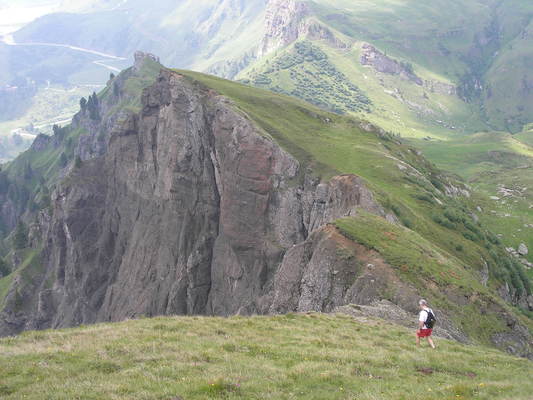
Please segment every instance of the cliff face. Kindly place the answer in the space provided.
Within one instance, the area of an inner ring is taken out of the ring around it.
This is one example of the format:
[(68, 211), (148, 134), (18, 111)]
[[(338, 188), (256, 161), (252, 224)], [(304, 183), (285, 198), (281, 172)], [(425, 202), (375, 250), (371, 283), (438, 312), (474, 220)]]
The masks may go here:
[(265, 33), (259, 45), (257, 57), (259, 58), (286, 46), (301, 38), (307, 37), (312, 40), (321, 40), (325, 42), (330, 46), (336, 48), (344, 49), (350, 47), (340, 39), (326, 26), (314, 18), (307, 18), (312, 16), (312, 11), (309, 5), (302, 1), (292, 0), (270, 0), (267, 4), (264, 25)]
[[(58, 170), (55, 182), (49, 206), (34, 214), (26, 213), (29, 246), (16, 254), (20, 259), (11, 282), (0, 296), (0, 335), (14, 334), (27, 329), (57, 328), (104, 321), (115, 321), (142, 316), (199, 314), (214, 315), (283, 313), (293, 311), (334, 311), (347, 304), (370, 305), (385, 298), (407, 313), (416, 312), (416, 300), (424, 289), (400, 275), (397, 267), (387, 263), (385, 255), (353, 241), (336, 227), (339, 218), (373, 214), (389, 228), (397, 226), (397, 217), (388, 213), (378, 204), (360, 176), (345, 173), (321, 182), (313, 170), (316, 161), (300, 158), (306, 167), (261, 128), (259, 120), (247, 117), (238, 97), (226, 98), (188, 75), (161, 68), (158, 77), (143, 78), (147, 67), (160, 69), (152, 58), (138, 54), (135, 67), (117, 76), (99, 98), (97, 112), (79, 112), (69, 132), (78, 132), (77, 146), (69, 139), (41, 140), (33, 151), (40, 158), (71, 146), (76, 159)], [(487, 295), (490, 311), (505, 319), (509, 329), (503, 329), (493, 342), (518, 354), (531, 356), (531, 337), (518, 319)], [(438, 309), (440, 335), (466, 342), (470, 340), (451, 310), (469, 298), (444, 290), (452, 309)], [(298, 105), (298, 112), (321, 123), (310, 135), (322, 135), (321, 130), (334, 122)], [(128, 93), (131, 87), (143, 82), (144, 90)], [(381, 235), (395, 238), (388, 230)], [(246, 99), (260, 102), (259, 96)], [(233, 85), (232, 90), (247, 90)]]
[[(143, 92), (141, 112), (104, 118), (98, 126), (89, 126), (91, 133), (80, 139), (81, 166), (73, 169), (52, 195), (52, 217), (34, 233), (42, 232), (41, 272), (30, 286), (14, 285), (7, 296), (0, 331), (4, 335), (26, 329), (69, 326), (100, 321), (114, 321), (143, 315), (264, 313), (277, 310), (331, 310), (334, 305), (346, 304), (343, 292), (332, 297), (327, 293), (301, 294), (312, 305), (296, 304), (293, 299), (282, 300), (279, 288), (288, 284), (284, 272), (291, 265), (299, 246), (315, 248), (314, 234), (336, 218), (353, 214), (359, 208), (385, 216), (384, 212), (358, 177), (354, 175), (339, 176), (324, 184), (313, 178), (312, 171), (300, 171), (299, 163), (229, 104), (228, 100), (191, 82), (177, 73), (163, 70), (156, 83)], [(105, 126), (107, 143), (94, 152), (94, 138)], [(14, 305), (23, 296), (24, 310)], [(77, 116), (77, 125), (87, 122)]]

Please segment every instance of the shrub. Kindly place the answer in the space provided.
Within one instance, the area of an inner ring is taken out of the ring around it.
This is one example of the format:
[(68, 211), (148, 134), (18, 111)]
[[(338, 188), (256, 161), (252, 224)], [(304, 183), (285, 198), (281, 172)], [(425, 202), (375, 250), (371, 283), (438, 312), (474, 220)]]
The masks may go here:
[(468, 240), (475, 242), (477, 239), (477, 237), (473, 234), (472, 233), (467, 231), (468, 232), (463, 232), (463, 236)]
[(0, 277), (3, 277), (9, 275), (11, 271), (7, 263), (0, 257)]
[(402, 214), (400, 207), (396, 206), (398, 205), (393, 204), (392, 206), (391, 204), (391, 209), (394, 213), (396, 216), (400, 217)]
[(23, 222), (19, 222), (15, 231), (15, 233), (13, 237), (13, 245), (15, 249), (22, 249), (26, 247), (27, 247), (28, 238), (27, 235), (27, 231), (25, 226)]
[(435, 202), (433, 198), (427, 194), (419, 194), (415, 195), (415, 198), (419, 200), (427, 202), (431, 204), (434, 204)]
[(470, 222), (465, 220), (464, 225), (466, 228), (467, 229), (476, 234), (479, 236), (481, 235), (481, 230), (480, 232), (479, 228)]
[(434, 186), (442, 192), (446, 191), (445, 190), (445, 188), (443, 184), (435, 177), (431, 177), (430, 180), (430, 181), (432, 184)]
[(456, 211), (449, 208), (448, 208), (444, 211), (444, 215), (449, 221), (457, 223), (459, 222), (463, 222), (465, 220), (463, 216), (462, 216), (457, 212)]
[(411, 221), (411, 220), (404, 216), (400, 218), (401, 221), (404, 226), (410, 229), (413, 225)]

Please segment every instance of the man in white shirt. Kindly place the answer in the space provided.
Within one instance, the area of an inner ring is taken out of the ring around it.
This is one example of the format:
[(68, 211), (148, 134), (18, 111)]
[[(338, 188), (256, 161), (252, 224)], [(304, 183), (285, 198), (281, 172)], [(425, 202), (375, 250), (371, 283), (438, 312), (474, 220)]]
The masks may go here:
[(432, 328), (426, 327), (426, 322), (430, 313), (434, 315), (432, 310), (428, 306), (427, 301), (422, 298), (419, 302), (420, 311), (418, 321), (418, 329), (416, 333), (416, 345), (419, 346), (420, 344), (420, 338), (427, 338), (428, 342), (433, 349), (436, 347), (431, 337), (432, 333)]

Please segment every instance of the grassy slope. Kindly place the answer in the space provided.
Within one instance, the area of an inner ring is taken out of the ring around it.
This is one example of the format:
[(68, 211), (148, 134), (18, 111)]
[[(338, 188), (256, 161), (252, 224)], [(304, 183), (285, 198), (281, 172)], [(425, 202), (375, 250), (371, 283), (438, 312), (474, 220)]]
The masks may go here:
[(521, 90), (520, 85), (524, 76), (531, 81), (531, 49), (526, 38), (532, 29), (530, 23), (533, 6), (528, 0), (512, 0), (501, 3), (494, 1), (482, 1), (438, 0), (422, 5), (416, 0), (397, 1), (391, 0), (363, 1), (354, 6), (352, 2), (345, 0), (318, 0), (315, 7), (316, 13), (322, 21), (343, 33), (356, 39), (369, 41), (393, 56), (407, 59), (415, 65), (458, 83), (467, 73), (473, 73), (486, 80), (486, 86), (480, 97), (486, 102), (488, 119), (498, 129), (520, 130), (523, 124), (531, 121), (531, 109), (522, 105), (531, 101), (531, 93)]
[[(472, 136), (450, 141), (436, 142), (417, 142), (416, 146), (422, 148), (425, 155), (440, 167), (453, 172), (465, 178), (474, 190), (474, 196), (471, 202), (474, 207), (480, 206), (483, 212), (478, 214), (485, 225), (491, 228), (495, 234), (502, 234), (502, 241), (508, 246), (517, 248), (520, 243), (525, 243), (529, 248), (533, 248), (533, 229), (523, 226), (533, 224), (533, 154), (533, 147), (527, 143), (529, 133), (511, 136), (502, 132), (496, 133), (480, 133)], [(499, 190), (501, 186), (513, 190), (513, 195), (505, 198)], [(501, 198), (494, 201), (491, 196)], [(531, 254), (528, 258), (533, 261)]]
[[(312, 164), (315, 170), (326, 179), (335, 174), (354, 173), (364, 178), (369, 186), (376, 191), (385, 204), (389, 197), (409, 220), (411, 227), (425, 237), (431, 237), (434, 244), (454, 252), (455, 243), (463, 243), (467, 253), (460, 254), (475, 265), (479, 262), (479, 250), (471, 243), (466, 243), (459, 233), (440, 227), (431, 220), (430, 215), (442, 207), (414, 198), (418, 195), (434, 194), (435, 187), (409, 178), (407, 174), (399, 169), (400, 160), (406, 160), (428, 174), (435, 173), (431, 166), (406, 146), (401, 146), (392, 141), (379, 138), (376, 134), (363, 131), (356, 120), (348, 117), (339, 116), (321, 111), (295, 99), (277, 95), (264, 90), (255, 89), (206, 75), (191, 72), (181, 71), (180, 72), (200, 81), (234, 100), (238, 107), (262, 127), (284, 147), (304, 164)], [(323, 122), (327, 119), (331, 122)]]
[(438, 349), (434, 352), (426, 346), (416, 350), (412, 333), (405, 329), (375, 321), (363, 323), (346, 316), (313, 314), (289, 316), (213, 318), (157, 318), (98, 325), (62, 331), (28, 332), (14, 338), (0, 339), (0, 395), (4, 399), (103, 399), (242, 399), (358, 399), (362, 400), (399, 399), (529, 399), (533, 388), (531, 381), (523, 378), (533, 373), (531, 361), (515, 358), (485, 347), (465, 346), (437, 338)]
[[(403, 136), (414, 137), (424, 137), (429, 135), (442, 138), (473, 129), (480, 129), (485, 126), (480, 120), (474, 106), (461, 101), (457, 96), (434, 92), (398, 76), (379, 73), (372, 68), (360, 64), (360, 48), (363, 42), (354, 42), (352, 49), (335, 49), (320, 41), (304, 41), (295, 45), (305, 44), (325, 54), (327, 59), (318, 62), (308, 57), (299, 63), (295, 63), (297, 51), (292, 45), (254, 64), (240, 74), (239, 78), (245, 81), (249, 81), (257, 86), (292, 95), (331, 110), (361, 116), (391, 132), (399, 133)], [(418, 66), (414, 72), (424, 79), (449, 83), (447, 78)], [(358, 99), (368, 97), (370, 106)], [(408, 62), (409, 58), (396, 58), (400, 62)], [(352, 40), (339, 35), (348, 44)], [(322, 67), (327, 62), (329, 68)]]
[[(477, 282), (476, 270), (482, 269), (482, 257), (488, 260), (490, 257), (485, 247), (490, 245), (482, 232), (474, 238), (467, 227), (468, 217), (462, 210), (463, 205), (458, 201), (442, 196), (430, 179), (438, 185), (441, 178), (436, 170), (413, 150), (388, 136), (365, 131), (358, 120), (325, 112), (299, 100), (194, 72), (179, 71), (187, 77), (216, 90), (233, 100), (238, 108), (265, 130), (263, 134), (271, 136), (302, 163), (302, 173), (308, 166), (325, 181), (335, 174), (354, 173), (364, 178), (382, 204), (397, 215), (402, 222), (427, 241), (428, 254), (442, 254), (453, 259), (453, 270), (463, 269), (463, 264), (469, 267), (459, 283), (451, 273), (437, 277), (437, 283), (465, 293), (484, 292)], [(49, 184), (53, 183), (57, 173), (59, 157), (64, 147), (51, 148), (38, 153), (29, 151), (10, 164), (7, 172), (12, 179), (20, 178), (25, 165), (30, 161), (34, 174), (32, 181), (24, 183), (34, 194), (42, 175)], [(126, 90), (138, 95), (142, 86), (150, 83), (159, 67), (149, 62), (142, 74), (124, 83)], [(464, 222), (452, 224), (452, 228), (435, 221), (435, 216), (442, 218), (449, 211), (462, 216)], [(131, 96), (119, 107), (138, 109), (138, 96)], [(405, 252), (419, 252), (416, 241), (406, 241)], [(420, 171), (414, 174), (398, 168), (408, 162)], [(381, 220), (387, 226), (375, 225), (380, 232), (397, 228)], [(83, 132), (66, 128), (67, 134), (74, 139)], [(112, 84), (99, 95), (104, 102), (112, 89)], [(358, 228), (364, 231), (368, 224), (362, 222)], [(67, 138), (64, 143), (73, 145), (75, 141)], [(415, 282), (419, 288), (424, 289), (424, 282)], [(477, 332), (477, 338), (484, 342), (485, 337)], [(463, 310), (458, 310), (458, 318), (462, 318)], [(435, 273), (430, 267), (425, 271), (431, 274)], [(439, 206), (437, 199), (447, 203)], [(128, 73), (115, 79), (124, 79)], [(491, 263), (491, 268), (500, 268)], [(70, 160), (72, 153), (66, 152)], [(377, 245), (377, 241), (368, 245)]]
[(17, 269), (10, 274), (0, 279), (0, 309), (2, 308), (5, 298), (9, 292), (10, 286), (14, 279), (18, 277), (23, 284), (31, 282), (34, 276), (42, 272), (42, 267), (39, 255), (39, 250), (35, 249), (27, 249), (22, 252), (21, 257), (23, 260)]
[[(344, 218), (334, 223), (344, 236), (379, 252), (403, 280), (413, 284), (424, 298), (429, 298), (436, 307), (447, 310), (456, 324), (461, 327), (468, 335), (481, 343), (490, 344), (492, 335), (506, 330), (505, 322), (492, 313), (472, 321), (471, 315), (487, 309), (488, 305), (495, 303), (505, 310), (512, 312), (509, 306), (495, 296), (481, 284), (478, 276), (465, 266), (460, 259), (436, 247), (417, 233), (398, 225), (392, 225), (383, 219), (369, 214), (361, 213), (356, 217)], [(450, 297), (462, 297), (470, 299), (468, 304), (458, 304), (450, 301)], [(393, 299), (397, 288), (391, 287), (389, 293)], [(524, 318), (523, 322), (533, 328), (531, 321)]]
[[(335, 174), (353, 173), (363, 177), (385, 207), (390, 207), (404, 224), (413, 230), (412, 234), (425, 239), (429, 253), (441, 254), (440, 258), (450, 258), (455, 271), (461, 270), (461, 280), (449, 273), (445, 263), (434, 268), (423, 263), (418, 263), (428, 277), (440, 287), (458, 291), (468, 296), (476, 292), (485, 294), (485, 299), (504, 304), (480, 286), (476, 270), (483, 268), (482, 259), (491, 260), (487, 248), (493, 248), (482, 229), (477, 227), (460, 201), (441, 196), (431, 182), (401, 170), (397, 167), (404, 159), (428, 176), (437, 177), (435, 170), (412, 150), (389, 139), (361, 129), (357, 120), (324, 112), (300, 101), (259, 89), (251, 88), (210, 76), (186, 71), (179, 71), (184, 75), (201, 82), (235, 101), (236, 105), (303, 164), (311, 166), (325, 180)], [(382, 219), (370, 222), (356, 221), (356, 229), (362, 232), (374, 229), (376, 234), (398, 229)], [(403, 252), (416, 254), (420, 252), (415, 240), (405, 240)], [(445, 214), (460, 215), (464, 222), (439, 223), (435, 220), (446, 220)], [(497, 259), (489, 262), (491, 271), (495, 272), (503, 268)], [(456, 308), (458, 321), (463, 326), (461, 319), (467, 315), (466, 308)], [(472, 331), (474, 337), (486, 342), (487, 336), (479, 331)], [(493, 328), (507, 329), (491, 318)], [(422, 291), (426, 285), (421, 281), (412, 281)], [(365, 242), (371, 248), (379, 243), (375, 239)], [(443, 268), (444, 274), (436, 275), (438, 268)], [(449, 306), (442, 297), (440, 305)], [(435, 290), (432, 296), (439, 297), (439, 290)], [(445, 203), (440, 206), (436, 199)]]
[[(527, 38), (531, 35), (533, 6), (528, 0), (513, 0), (503, 3), (492, 0), (484, 1), (436, 0), (424, 5), (414, 0), (397, 1), (391, 0), (361, 1), (355, 6), (348, 0), (318, 0), (309, 3), (313, 13), (309, 19), (325, 25), (350, 48), (336, 49), (326, 42), (314, 42), (328, 55), (330, 63), (344, 75), (345, 80), (361, 89), (374, 105), (369, 113), (365, 112), (365, 118), (392, 132), (400, 132), (403, 136), (414, 137), (432, 136), (442, 138), (489, 129), (518, 131), (533, 118), (531, 108), (533, 92), (530, 87), (532, 58), (531, 47)], [(359, 61), (360, 44), (366, 40), (397, 61), (411, 64), (416, 74), (424, 80), (450, 83), (460, 86), (464, 82), (463, 91), (472, 102), (466, 103), (456, 95), (438, 93), (396, 76), (375, 72), (372, 68), (362, 66)], [(312, 85), (324, 83), (324, 76), (317, 77), (311, 62), (306, 62), (299, 66), (272, 73), (272, 66), (276, 60), (294, 52), (290, 46), (254, 64), (240, 74), (238, 78), (254, 80), (257, 75), (265, 75), (272, 80), (272, 84), (259, 83), (264, 87), (280, 87), (290, 92), (294, 87), (295, 77), (288, 72), (307, 72), (307, 82)], [(333, 109), (342, 109), (343, 96), (339, 95)], [(323, 88), (323, 94), (331, 94), (330, 88)], [(475, 81), (480, 81), (484, 88), (476, 87)], [(306, 99), (301, 93), (292, 93)]]

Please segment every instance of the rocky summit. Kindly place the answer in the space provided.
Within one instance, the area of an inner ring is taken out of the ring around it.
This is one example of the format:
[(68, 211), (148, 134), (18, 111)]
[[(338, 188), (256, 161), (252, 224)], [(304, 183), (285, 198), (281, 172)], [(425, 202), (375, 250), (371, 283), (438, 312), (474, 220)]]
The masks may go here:
[[(294, 99), (201, 74), (163, 68), (154, 55), (137, 52), (135, 66), (112, 78), (103, 92), (84, 101), (70, 126), (57, 129), (52, 137), (42, 137), (1, 173), (2, 223), (13, 232), (3, 240), (10, 246), (10, 262), (0, 282), (0, 335), (13, 335), (25, 330), (56, 328), (158, 315), (244, 315), (315, 311), (332, 312), (351, 303), (404, 322), (414, 314), (419, 296), (432, 298), (439, 315), (440, 335), (460, 341), (491, 344), (518, 355), (532, 357), (529, 322), (512, 306), (533, 307), (530, 287), (520, 274), (510, 280), (501, 263), (510, 271), (522, 271), (482, 225), (474, 225), (467, 209), (468, 187), (437, 170), (418, 153), (385, 131), (353, 118), (331, 114)], [(481, 316), (472, 322), (473, 309)], [(453, 237), (456, 242), (444, 241), (442, 237)]]

